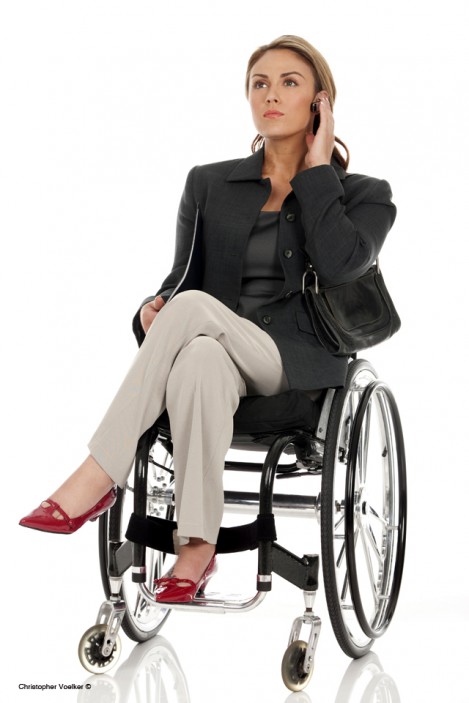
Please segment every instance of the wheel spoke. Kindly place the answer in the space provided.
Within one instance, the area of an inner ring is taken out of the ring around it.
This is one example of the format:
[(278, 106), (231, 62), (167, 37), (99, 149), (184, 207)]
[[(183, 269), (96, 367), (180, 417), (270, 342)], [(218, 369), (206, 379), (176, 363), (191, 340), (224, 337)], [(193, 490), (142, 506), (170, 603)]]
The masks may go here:
[(344, 604), (345, 599), (346, 599), (349, 586), (348, 572), (346, 569), (343, 581), (342, 588), (340, 594), (340, 599), (342, 604)]
[[(347, 596), (349, 588), (349, 582), (348, 571), (346, 567), (343, 579), (342, 588), (340, 594), (340, 599), (343, 604)], [(345, 540), (340, 550), (339, 555), (337, 562), (337, 568), (341, 568), (340, 567), (344, 561), (344, 557), (346, 552)], [(356, 544), (356, 539), (358, 532), (356, 531), (354, 540)]]
[(365, 535), (368, 539), (369, 544), (370, 544), (373, 551), (380, 564), (383, 564), (384, 560), (380, 551), (375, 537), (371, 528), (368, 524), (365, 529)]
[(369, 504), (367, 506), (367, 510), (369, 514), (375, 518), (387, 529), (388, 527), (388, 521), (375, 510), (374, 507)]
[(154, 574), (155, 554), (153, 550), (146, 550), (146, 557), (147, 579), (146, 577), (147, 585), (150, 587), (154, 578)]
[(358, 463), (359, 481), (360, 488), (363, 488), (366, 482), (367, 475), (368, 461), (369, 435), (371, 419), (372, 403), (370, 402), (366, 409), (364, 425), (360, 433), (360, 439), (358, 449), (358, 455), (357, 459)]
[(334, 530), (337, 530), (341, 525), (344, 521), (345, 519), (345, 515), (342, 515), (339, 519), (334, 525)]
[(345, 541), (344, 544), (341, 546), (338, 557), (336, 561), (336, 567), (339, 568), (341, 567), (345, 553)]
[(360, 534), (366, 563), (369, 580), (374, 601), (376, 606), (378, 605), (378, 597), (374, 575), (373, 570), (373, 566), (371, 558), (370, 549), (367, 541), (365, 537), (366, 530), (360, 530)]
[(133, 610), (133, 615), (135, 618), (139, 618), (142, 610), (142, 603), (143, 597), (140, 592), (137, 592), (137, 594), (135, 602), (135, 606)]
[[(346, 570), (342, 589), (341, 594), (341, 600), (344, 601), (346, 596), (349, 585), (348, 569)], [(354, 546), (356, 550), (356, 547), (360, 531), (358, 527), (356, 527), (354, 533)], [(343, 559), (343, 557), (346, 551), (346, 547), (345, 542), (341, 549), (341, 562)]]

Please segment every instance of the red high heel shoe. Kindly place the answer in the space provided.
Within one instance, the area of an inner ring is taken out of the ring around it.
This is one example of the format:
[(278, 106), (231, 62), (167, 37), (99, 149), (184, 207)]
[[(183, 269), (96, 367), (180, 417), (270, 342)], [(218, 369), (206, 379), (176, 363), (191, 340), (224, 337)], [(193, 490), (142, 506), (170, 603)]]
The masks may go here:
[(203, 592), (207, 583), (216, 571), (216, 554), (214, 554), (209, 563), (201, 578), (197, 583), (189, 579), (181, 579), (183, 578), (165, 576), (154, 581), (155, 590), (154, 594), (156, 603), (184, 603), (191, 602), (199, 592)]
[[(45, 501), (28, 515), (20, 520), (19, 525), (33, 529), (54, 533), (67, 534), (71, 534), (75, 532), (87, 521), (94, 521), (103, 513), (113, 506), (117, 497), (117, 492), (114, 486), (95, 506), (85, 513), (74, 518), (70, 518), (58, 503), (50, 499)], [(63, 519), (58, 518), (53, 515), (56, 511), (62, 515)]]

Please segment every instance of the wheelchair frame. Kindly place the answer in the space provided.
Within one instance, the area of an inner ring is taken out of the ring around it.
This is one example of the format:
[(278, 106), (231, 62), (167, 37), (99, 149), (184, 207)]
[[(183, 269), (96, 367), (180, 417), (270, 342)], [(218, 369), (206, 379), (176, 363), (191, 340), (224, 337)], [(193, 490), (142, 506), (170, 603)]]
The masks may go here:
[[(406, 531), (406, 473), (403, 435), (396, 402), (389, 389), (366, 360), (352, 360), (344, 388), (326, 391), (317, 428), (308, 431), (303, 428), (248, 438), (245, 449), (262, 448), (267, 451), (264, 463), (225, 461), (225, 470), (261, 472), (259, 493), (225, 491), (225, 505), (234, 508), (258, 507), (257, 521), (237, 528), (221, 528), (217, 549), (220, 553), (258, 548), (257, 592), (251, 597), (241, 599), (198, 596), (191, 603), (160, 606), (154, 602), (151, 585), (162, 574), (165, 555), (174, 552), (172, 541), (174, 506), (170, 464), (171, 440), (169, 431), (155, 424), (139, 441), (134, 472), (134, 510), (128, 531), (129, 540), (123, 537), (125, 492), (133, 492), (129, 483), (111, 510), (100, 518), (100, 554), (101, 572), (106, 598), (99, 611), (96, 623), (84, 633), (79, 646), (79, 658), (86, 669), (94, 673), (106, 672), (118, 659), (120, 648), (118, 633), (120, 624), (130, 638), (141, 643), (158, 633), (172, 609), (198, 608), (208, 612), (238, 612), (250, 610), (260, 604), (272, 586), (273, 571), (303, 591), (306, 610), (293, 622), (281, 669), (285, 685), (294, 692), (303, 689), (311, 678), (321, 622), (312, 610), (318, 585), (319, 555), (310, 554), (298, 556), (276, 543), (275, 511), (315, 514), (321, 521), (322, 571), (331, 623), (338, 642), (348, 656), (362, 657), (388, 628), (396, 608), (403, 571)], [(274, 481), (279, 476), (321, 476), (321, 492), (316, 496), (274, 493)], [(163, 464), (152, 458), (152, 447), (159, 443), (167, 453)], [(281, 456), (294, 453), (297, 459), (292, 463), (279, 465)], [(128, 593), (131, 588), (138, 589), (132, 607)], [(299, 638), (304, 626), (310, 631), (306, 641)], [(235, 434), (233, 447), (241, 448)], [(133, 585), (127, 581), (131, 572)]]

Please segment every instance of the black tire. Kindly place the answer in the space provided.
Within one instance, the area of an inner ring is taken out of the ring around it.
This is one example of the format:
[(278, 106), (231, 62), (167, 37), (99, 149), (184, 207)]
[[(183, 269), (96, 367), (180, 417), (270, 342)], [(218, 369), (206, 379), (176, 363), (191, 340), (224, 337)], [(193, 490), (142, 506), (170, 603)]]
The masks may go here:
[[(123, 575), (123, 580), (121, 588), (121, 596), (126, 605), (126, 611), (122, 623), (122, 628), (129, 638), (137, 642), (143, 642), (149, 640), (159, 632), (170, 613), (170, 609), (159, 606), (153, 601), (149, 601), (141, 594), (138, 584), (132, 581), (131, 567)], [(124, 489), (118, 489), (118, 494), (116, 502), (112, 508), (99, 518), (99, 557), (102, 582), (106, 598), (110, 597), (111, 591), (108, 571), (109, 561), (109, 553), (111, 542), (125, 542), (125, 534), (130, 516), (133, 510), (133, 486), (129, 483), (133, 476), (131, 472), (128, 483)], [(147, 572), (146, 585), (151, 590), (153, 581), (163, 575), (163, 567), (166, 555), (158, 551), (146, 548), (146, 564)], [(168, 519), (172, 519), (174, 511), (172, 504), (165, 506), (159, 506), (158, 516)], [(172, 480), (168, 473), (157, 469), (160, 477), (168, 476), (167, 485), (171, 488)], [(148, 476), (150, 484), (151, 469)]]
[(390, 624), (396, 605), (401, 581), (405, 548), (406, 508), (405, 458), (401, 427), (394, 399), (386, 385), (379, 381), (372, 366), (364, 360), (351, 361), (345, 387), (336, 392), (330, 414), (325, 445), (321, 497), (321, 535), (323, 570), (326, 598), (332, 626), (338, 642), (347, 655), (356, 658), (363, 656), (369, 651), (375, 638), (381, 636)]

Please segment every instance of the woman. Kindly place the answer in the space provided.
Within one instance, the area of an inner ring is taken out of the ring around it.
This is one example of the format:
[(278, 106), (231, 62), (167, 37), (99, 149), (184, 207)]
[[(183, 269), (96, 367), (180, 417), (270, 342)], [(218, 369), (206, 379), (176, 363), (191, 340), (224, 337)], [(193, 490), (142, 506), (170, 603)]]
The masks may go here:
[[(170, 417), (173, 441), (179, 554), (170, 576), (157, 580), (154, 598), (159, 602), (191, 601), (215, 570), (215, 546), (223, 512), (223, 461), (232, 439), (232, 418), (241, 397), (247, 394), (273, 395), (292, 387), (310, 391), (344, 384), (347, 359), (333, 356), (322, 348), (314, 334), (302, 294), (302, 280), (307, 263), (312, 261), (321, 283), (339, 283), (362, 275), (375, 260), (396, 215), (387, 182), (345, 172), (348, 164), (335, 145), (333, 110), (335, 87), (329, 67), (320, 53), (300, 37), (284, 36), (257, 50), (250, 59), (246, 77), (246, 90), (257, 132), (251, 157), (193, 168), (189, 173), (179, 209), (174, 267), (155, 296), (145, 301), (134, 320), (134, 330), (142, 348), (89, 446), (90, 455), (57, 491), (19, 524), (52, 532), (71, 533), (109, 508), (115, 500), (114, 483), (124, 487), (133, 459), (138, 439), (166, 408)], [(196, 221), (203, 221), (203, 267), (200, 290), (188, 290), (171, 297), (186, 270), (196, 266), (191, 252)]]

